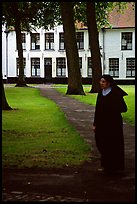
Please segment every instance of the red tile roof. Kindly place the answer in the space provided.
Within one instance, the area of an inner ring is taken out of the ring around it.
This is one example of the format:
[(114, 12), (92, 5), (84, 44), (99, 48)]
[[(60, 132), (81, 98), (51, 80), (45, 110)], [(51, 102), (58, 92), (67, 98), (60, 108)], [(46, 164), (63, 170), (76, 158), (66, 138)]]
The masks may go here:
[(85, 24), (81, 22), (77, 22), (75, 23), (76, 29), (87, 29), (87, 26), (83, 25)]
[(124, 13), (120, 13), (116, 11), (116, 9), (111, 12), (109, 16), (109, 21), (112, 26), (112, 28), (118, 28), (131, 27), (135, 27), (135, 10), (133, 10), (133, 8), (131, 4), (128, 4), (128, 8), (124, 10)]
[[(114, 28), (122, 28), (127, 27), (125, 28), (131, 27), (135, 27), (135, 10), (133, 10), (133, 8), (131, 4), (133, 2), (129, 3), (127, 9), (126, 9), (121, 13), (116, 11), (118, 10), (114, 9), (109, 15), (109, 19), (108, 19), (113, 29)], [(77, 21), (76, 26), (76, 28), (79, 29), (87, 29), (87, 26), (83, 25), (85, 24), (80, 22), (78, 23)], [(104, 27), (107, 28), (109, 27)]]

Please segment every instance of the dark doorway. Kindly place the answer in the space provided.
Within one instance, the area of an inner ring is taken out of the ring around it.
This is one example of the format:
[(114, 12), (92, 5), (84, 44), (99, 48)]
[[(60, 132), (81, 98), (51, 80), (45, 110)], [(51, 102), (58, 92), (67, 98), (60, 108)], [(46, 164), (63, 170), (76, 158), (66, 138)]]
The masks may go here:
[(45, 82), (47, 83), (51, 83), (52, 81), (52, 58), (44, 58), (44, 62), (45, 74)]

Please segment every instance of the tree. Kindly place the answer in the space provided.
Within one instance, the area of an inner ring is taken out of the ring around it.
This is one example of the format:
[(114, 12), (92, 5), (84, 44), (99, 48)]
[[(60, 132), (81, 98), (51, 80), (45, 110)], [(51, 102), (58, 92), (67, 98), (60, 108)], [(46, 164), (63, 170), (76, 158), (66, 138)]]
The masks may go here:
[(62, 21), (63, 21), (64, 36), (66, 51), (67, 60), (68, 68), (68, 87), (67, 94), (76, 94), (85, 95), (82, 85), (82, 81), (81, 76), (79, 65), (79, 59), (77, 45), (75, 27), (74, 23), (73, 10), (73, 3), (71, 2), (60, 2), (61, 10)]
[[(35, 26), (38, 27), (44, 26), (47, 30), (48, 26), (53, 27), (56, 22), (60, 23), (60, 15), (58, 15), (59, 9), (57, 9), (58, 5), (57, 3), (51, 2), (3, 2), (2, 5), (2, 25), (6, 24), (10, 32), (10, 27), (14, 27), (15, 29), (17, 42), (17, 46), (19, 58), (19, 74), (18, 81), (16, 85), (17, 86), (27, 86), (24, 77), (23, 55), (21, 30), (22, 31), (26, 31), (28, 32), (35, 28)], [(12, 109), (8, 104), (5, 95), (3, 83), (2, 81), (2, 109), (5, 110), (12, 110)]]
[(13, 26), (15, 28), (17, 44), (17, 47), (19, 59), (19, 74), (18, 81), (16, 86), (27, 86), (25, 81), (24, 74), (23, 57), (22, 41), (21, 30), (21, 16), (22, 18), (21, 10), (22, 2), (6, 2), (2, 4), (3, 12), (3, 23), (6, 23), (7, 25), (7, 27)]
[(4, 89), (3, 80), (2, 81), (2, 110), (12, 110), (12, 109), (9, 105), (6, 98)]
[(21, 27), (21, 16), (19, 10), (20, 12), (19, 7), (19, 5), (16, 1), (13, 5), (13, 10), (15, 22), (15, 26), (16, 36), (17, 47), (19, 59), (19, 73), (18, 80), (16, 86), (27, 86), (25, 80), (24, 75), (24, 71), (23, 56), (22, 40)]
[[(91, 53), (92, 65), (92, 87), (90, 92), (98, 92), (99, 88), (99, 80), (102, 73), (101, 63), (99, 46), (98, 35), (98, 31), (106, 26), (111, 28), (111, 26), (108, 20), (109, 13), (114, 9), (115, 9), (116, 7), (118, 12), (122, 12), (127, 8), (127, 4), (130, 2), (97, 2), (89, 1), (87, 2), (76, 2), (75, 7), (75, 21), (82, 22), (88, 27), (89, 39)], [(133, 6), (133, 10), (134, 8), (134, 2), (131, 2)]]
[[(42, 27), (42, 26), (46, 29), (49, 27), (53, 27), (57, 23), (61, 23), (59, 3), (57, 2), (11, 2), (3, 2), (4, 20), (8, 21), (8, 25), (12, 25), (15, 26), (15, 15), (17, 19), (19, 17), (18, 21), (20, 21), (21, 26), (21, 30), (25, 28), (28, 31), (30, 31), (30, 25), (38, 26)], [(109, 11), (117, 5), (119, 5), (119, 9), (123, 9), (125, 6), (126, 2), (96, 2), (95, 4), (96, 16), (96, 23), (99, 30), (102, 26), (109, 24), (107, 19)], [(72, 4), (73, 5), (76, 12), (74, 17), (80, 21), (82, 21), (86, 24), (87, 24), (86, 7), (87, 9), (86, 2), (78, 2), (74, 3), (66, 2), (62, 2), (63, 5), (63, 3), (67, 3), (68, 5)], [(21, 46), (22, 45), (17, 45), (20, 50), (19, 55), (20, 55), (19, 68), (20, 72), (19, 73), (19, 77), (22, 76), (22, 85), (23, 83), (24, 72), (23, 65), (23, 58), (21, 52), (23, 52)], [(97, 84), (97, 80), (92, 79), (92, 85), (94, 88), (93, 92), (98, 89)], [(73, 67), (73, 72), (72, 72), (68, 70), (69, 74), (68, 79), (69, 86), (70, 84), (69, 81), (71, 81), (72, 83), (71, 76), (72, 78), (71, 73), (74, 73), (75, 67)], [(66, 51), (68, 63), (70, 67), (71, 62), (68, 62), (72, 59), (68, 56), (70, 52)], [(93, 78), (97, 77), (96, 76), (96, 70), (95, 72), (96, 67), (94, 67), (93, 66), (94, 71), (93, 72)], [(17, 35), (19, 35), (18, 39), (18, 43), (20, 44), (21, 40), (20, 41), (21, 37), (20, 34)], [(80, 80), (78, 80), (79, 82), (74, 84), (74, 86), (79, 86)], [(91, 40), (93, 40), (93, 37), (90, 37), (90, 43), (91, 45)], [(16, 13), (15, 7), (19, 7), (18, 8)], [(79, 75), (75, 74), (77, 79), (77, 76), (79, 79)], [(65, 36), (65, 42), (69, 40), (66, 40), (67, 36), (66, 38)], [(96, 54), (98, 49), (99, 48), (96, 48)], [(101, 51), (98, 51), (98, 57), (100, 52)], [(70, 86), (69, 87), (68, 90), (72, 87)], [(98, 62), (100, 63), (100, 59)], [(15, 14), (18, 13), (18, 15)], [(19, 28), (19, 26), (16, 27)], [(91, 52), (93, 52), (92, 49)], [(88, 21), (89, 22), (90, 18)], [(66, 48), (68, 47), (67, 45)], [(71, 52), (73, 51), (72, 49)], [(95, 58), (98, 59), (100, 58)], [(97, 61), (96, 64), (97, 66)], [(98, 71), (100, 70), (99, 68)]]
[(42, 26), (47, 29), (49, 27), (54, 27), (54, 26), (56, 22), (60, 22), (60, 15), (58, 14), (59, 10), (58, 8), (57, 10), (58, 4), (55, 2), (7, 2), (3, 2), (2, 7), (3, 14), (2, 15), (3, 19), (3, 23), (5, 23), (5, 21), (8, 26), (12, 26), (15, 28), (17, 44), (17, 47), (19, 59), (19, 74), (18, 81), (16, 86), (27, 86), (25, 80), (24, 76), (23, 55), (22, 42), (22, 38), (21, 31), (25, 31), (30, 32), (33, 28), (35, 31), (35, 27), (42, 27)]
[(90, 2), (87, 2), (87, 21), (89, 37), (89, 41), (91, 54), (92, 64), (92, 88), (90, 92), (91, 92), (95, 93), (99, 91), (99, 81), (101, 77), (102, 73), (101, 61), (100, 52), (99, 44), (98, 33), (96, 21), (95, 4), (96, 3), (92, 1), (88, 1)]

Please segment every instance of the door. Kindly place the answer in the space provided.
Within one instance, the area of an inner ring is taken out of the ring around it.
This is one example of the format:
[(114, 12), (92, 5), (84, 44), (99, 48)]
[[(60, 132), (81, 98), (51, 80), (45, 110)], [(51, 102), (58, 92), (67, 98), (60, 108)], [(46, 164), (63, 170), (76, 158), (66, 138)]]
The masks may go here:
[(45, 82), (51, 82), (52, 80), (52, 58), (44, 58), (44, 62), (45, 74)]

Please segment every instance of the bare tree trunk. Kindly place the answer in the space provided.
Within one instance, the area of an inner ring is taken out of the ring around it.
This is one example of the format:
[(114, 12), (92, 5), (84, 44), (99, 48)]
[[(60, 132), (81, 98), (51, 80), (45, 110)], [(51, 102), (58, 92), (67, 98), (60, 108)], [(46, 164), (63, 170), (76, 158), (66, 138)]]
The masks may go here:
[(16, 86), (21, 87), (27, 86), (25, 80), (24, 75), (24, 71), (23, 56), (22, 41), (21, 35), (21, 31), (19, 27), (14, 28), (16, 29), (16, 37), (18, 50), (19, 62), (19, 73), (18, 80)]
[(101, 61), (99, 45), (99, 41), (98, 37), (99, 34), (97, 29), (96, 18), (95, 7), (95, 3), (94, 1), (90, 1), (86, 3), (87, 7), (87, 21), (89, 37), (89, 41), (91, 53), (92, 72), (92, 87), (90, 92), (93, 93), (94, 93), (98, 92), (100, 88), (99, 85), (99, 81), (101, 77), (102, 73)]
[(72, 2), (60, 2), (61, 12), (63, 22), (64, 36), (66, 51), (67, 60), (68, 68), (68, 87), (67, 94), (72, 94), (85, 95), (82, 84), (82, 80), (79, 65), (79, 58), (77, 46), (76, 35), (74, 22), (73, 11), (73, 7)]
[(17, 2), (14, 2), (13, 9), (14, 9), (15, 21), (15, 26), (16, 36), (17, 46), (19, 61), (19, 73), (18, 80), (16, 86), (21, 87), (27, 86), (25, 81), (24, 74), (24, 68), (23, 59), (23, 55), (22, 40), (21, 29), (20, 14), (19, 14)]
[(9, 106), (7, 101), (6, 98), (4, 89), (3, 80), (2, 81), (2, 110), (11, 110), (13, 109)]

